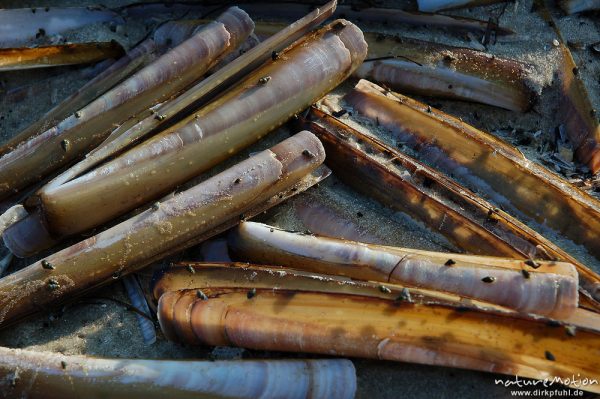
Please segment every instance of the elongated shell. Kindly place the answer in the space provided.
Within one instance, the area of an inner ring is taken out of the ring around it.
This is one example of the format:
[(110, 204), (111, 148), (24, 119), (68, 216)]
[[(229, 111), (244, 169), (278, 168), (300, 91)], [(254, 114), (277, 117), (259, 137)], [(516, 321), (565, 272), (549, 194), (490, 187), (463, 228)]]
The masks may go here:
[[(204, 344), (219, 345), (233, 345), (252, 349), (322, 353), (400, 361), (463, 368), (540, 379), (557, 377), (568, 378), (572, 385), (572, 375), (599, 380), (597, 360), (600, 355), (600, 335), (580, 330), (575, 336), (567, 336), (563, 328), (554, 328), (533, 320), (502, 316), (478, 311), (464, 312), (445, 306), (393, 301), (367, 297), (287, 291), (256, 290), (256, 294), (249, 299), (246, 291), (222, 292), (216, 297), (203, 300), (198, 298), (184, 311), (171, 313), (167, 305), (172, 301), (162, 301), (176, 292), (163, 295), (159, 303), (159, 319), (162, 326), (171, 326), (175, 320)], [(600, 384), (589, 384), (578, 388), (600, 393)]]
[[(578, 305), (577, 274), (573, 266), (567, 263), (541, 262), (538, 269), (529, 268), (521, 261), (497, 258), (439, 253), (398, 248), (390, 248), (354, 242), (287, 232), (263, 224), (244, 222), (231, 233), (229, 239), (230, 247), (239, 258), (259, 263), (280, 265), (327, 274), (348, 276), (357, 279), (396, 283), (449, 292), (515, 309), (521, 312), (548, 315), (559, 318), (568, 316), (574, 312)], [(529, 279), (523, 276), (523, 269), (527, 271)]]
[[(392, 26), (399, 24), (414, 26), (425, 26), (429, 28), (446, 29), (454, 31), (468, 31), (483, 33), (490, 29), (496, 31), (498, 35), (508, 35), (514, 33), (510, 30), (481, 20), (447, 15), (414, 12), (410, 12), (395, 8), (360, 7), (359, 9), (350, 5), (339, 5), (333, 17), (347, 19), (355, 22), (362, 26)], [(251, 2), (242, 6), (251, 16), (270, 21), (278, 21), (296, 18), (309, 10), (314, 6), (303, 4), (286, 4), (284, 8), (278, 3), (259, 3)]]
[[(463, 297), (450, 293), (420, 288), (409, 287), (395, 283), (386, 283), (354, 280), (347, 277), (322, 274), (279, 266), (266, 266), (243, 263), (184, 263), (169, 266), (154, 276), (153, 294), (157, 300), (165, 293), (165, 300), (169, 291), (178, 291), (168, 295), (169, 300), (177, 301), (177, 309), (185, 304), (177, 299), (183, 295), (187, 297), (186, 301), (201, 297), (217, 295), (222, 292), (234, 289), (248, 292), (253, 289), (265, 289), (290, 291), (304, 291), (364, 296), (392, 300), (401, 300), (433, 304), (441, 304), (466, 309), (471, 309), (513, 316), (517, 315), (516, 311), (494, 304)], [(566, 325), (600, 333), (600, 315), (578, 307), (572, 315), (560, 320), (550, 320), (538, 315), (527, 315), (534, 320), (545, 320), (550, 324)], [(178, 329), (166, 329), (165, 325), (163, 332), (172, 340), (178, 341)], [(186, 291), (194, 291), (190, 296)]]
[[(10, 322), (39, 310), (44, 306), (67, 300), (77, 295), (139, 269), (155, 260), (198, 243), (235, 225), (243, 218), (253, 216), (318, 182), (319, 178), (303, 181), (323, 162), (325, 154), (321, 144), (313, 134), (303, 131), (269, 149), (265, 150), (156, 206), (81, 242), (58, 252), (0, 280), (0, 328)], [(5, 236), (5, 241), (11, 248), (17, 246)], [(302, 154), (309, 150), (314, 156), (309, 158)], [(31, 237), (16, 237), (22, 242)], [(54, 269), (44, 268), (47, 264), (53, 265)]]
[(390, 129), (396, 137), (418, 153), (421, 160), (449, 175), (453, 175), (455, 179), (488, 198), (514, 216), (551, 229), (586, 248), (592, 256), (600, 258), (600, 202), (546, 169), (528, 160), (515, 148), (491, 135), (476, 129), (446, 114), (399, 94), (392, 94), (366, 80), (362, 80), (346, 98), (358, 113), (378, 121), (380, 125)]
[[(355, 25), (337, 20), (310, 37), (307, 41), (282, 54), (281, 59), (273, 61), (249, 75), (233, 90), (175, 126), (162, 132), (101, 167), (62, 185), (43, 188), (39, 193), (44, 222), (39, 224), (39, 229), (46, 229), (54, 237), (77, 233), (96, 226), (163, 194), (211, 167), (252, 143), (321, 97), (349, 76), (366, 56), (366, 44), (359, 29)], [(22, 256), (44, 247), (30, 247), (17, 243), (20, 250), (15, 253)], [(22, 224), (32, 226), (32, 220)], [(116, 195), (120, 201), (113, 201)]]
[(200, 397), (221, 398), (278, 398), (282, 397), (302, 399), (309, 398), (353, 398), (356, 388), (355, 370), (350, 360), (268, 360), (212, 361), (123, 359), (108, 359), (79, 356), (66, 356), (62, 354), (15, 349), (0, 348), (0, 389), (10, 397), (47, 398), (83, 397), (88, 398), (149, 398), (196, 398)]
[(320, 110), (312, 108), (302, 126), (311, 130), (322, 140), (328, 154), (327, 161), (339, 178), (359, 192), (375, 198), (388, 207), (404, 212), (429, 226), (432, 230), (442, 234), (457, 247), (474, 254), (510, 257), (515, 259), (538, 258), (549, 260), (559, 259), (574, 264), (579, 273), (581, 287), (598, 300), (600, 296), (600, 276), (550, 241), (526, 225), (441, 173), (369, 135), (363, 134)]
[(118, 57), (123, 54), (123, 49), (119, 44), (114, 42), (83, 43), (79, 44), (66, 44), (36, 47), (32, 48), (10, 48), (0, 49), (0, 71), (6, 71), (48, 67), (92, 63), (108, 58), (113, 58)]
[(232, 8), (196, 34), (123, 82), (55, 126), (36, 137), (20, 145), (16, 149), (0, 158), (0, 198), (5, 197), (44, 177), (56, 169), (77, 158), (103, 141), (115, 124), (120, 123), (148, 107), (172, 96), (199, 78), (226, 52), (234, 50), (241, 35), (230, 33), (242, 28), (246, 29), (242, 42), (253, 30), (253, 23), (245, 13), (237, 8)]
[(372, 33), (365, 33), (369, 46), (368, 60), (355, 72), (356, 76), (382, 83), (403, 93), (415, 93), (435, 97), (443, 97), (478, 102), (511, 110), (524, 112), (530, 108), (536, 99), (535, 93), (528, 85), (528, 76), (531, 66), (515, 60), (499, 57), (470, 49), (443, 45), (436, 43)]
[(101, 22), (112, 22), (119, 23), (123, 22), (122, 18), (116, 13), (110, 10), (85, 7), (59, 8), (48, 7), (30, 8), (0, 9), (0, 47), (6, 47), (23, 46), (42, 32), (47, 36), (52, 36), (71, 29), (76, 29), (86, 25)]

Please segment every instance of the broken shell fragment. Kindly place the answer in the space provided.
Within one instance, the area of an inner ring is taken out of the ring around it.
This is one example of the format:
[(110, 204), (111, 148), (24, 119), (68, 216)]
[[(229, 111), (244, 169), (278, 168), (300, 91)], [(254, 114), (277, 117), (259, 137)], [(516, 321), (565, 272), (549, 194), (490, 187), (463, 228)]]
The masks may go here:
[[(371, 136), (362, 133), (346, 125), (332, 116), (313, 107), (302, 124), (303, 128), (309, 129), (320, 138), (328, 154), (327, 161), (338, 177), (357, 191), (376, 199), (386, 206), (410, 215), (444, 236), (459, 248), (474, 254), (500, 256), (518, 259), (539, 258), (550, 260), (560, 259), (576, 266), (580, 280), (580, 286), (595, 298), (600, 300), (600, 276), (568, 254), (562, 249), (526, 225), (441, 173)], [(526, 263), (536, 265), (535, 261), (528, 259)], [(591, 303), (593, 307), (600, 309), (597, 304)]]
[[(578, 286), (577, 272), (571, 264), (558, 262), (541, 262), (541, 268), (530, 270), (531, 278), (527, 281), (522, 275), (523, 262), (518, 260), (457, 254), (451, 254), (381, 246), (283, 231), (264, 224), (243, 222), (229, 234), (229, 246), (238, 259), (258, 263), (279, 265), (326, 274), (347, 276), (356, 279), (392, 283), (433, 290), (443, 291), (511, 308), (523, 313), (531, 313), (559, 318), (569, 317), (578, 306)], [(450, 268), (446, 265), (449, 256), (455, 261)]]
[[(361, 80), (352, 92), (345, 97), (346, 101), (360, 114), (375, 121), (392, 132), (395, 137), (417, 153), (421, 160), (482, 195), (514, 216), (539, 229), (550, 229), (584, 247), (593, 256), (600, 259), (600, 202), (548, 170), (525, 158), (521, 152), (498, 138), (474, 128), (451, 116), (402, 95), (390, 92), (365, 80)], [(598, 282), (598, 275), (590, 274), (592, 281)], [(592, 295), (600, 295), (597, 291)]]
[[(322, 353), (463, 368), (537, 379), (571, 378), (574, 373), (582, 378), (600, 379), (597, 367), (599, 335), (595, 333), (578, 331), (576, 337), (567, 337), (563, 330), (549, 327), (544, 323), (516, 316), (512, 317), (477, 311), (462, 312), (454, 307), (349, 295), (291, 291), (257, 290), (258, 294), (251, 301), (247, 300), (245, 292), (222, 290), (219, 294), (206, 300), (197, 299), (184, 310), (173, 313), (163, 303), (164, 294), (159, 302), (158, 311), (161, 327), (174, 326), (175, 320), (203, 344), (235, 346), (263, 350)], [(600, 393), (599, 385), (591, 384), (577, 388)], [(545, 358), (544, 351), (552, 351), (556, 361), (550, 362)]]
[[(116, 359), (75, 356), (66, 356), (61, 354), (17, 349), (0, 348), (0, 374), (7, 378), (0, 379), (0, 389), (10, 397), (45, 398), (58, 398), (71, 397), (128, 399), (193, 398), (203, 397), (220, 398), (278, 398), (283, 397), (301, 399), (353, 398), (356, 390), (356, 375), (352, 362), (344, 359), (210, 361), (175, 360)], [(10, 378), (11, 374), (18, 378)]]
[[(23, 143), (0, 159), (0, 198), (6, 197), (45, 177), (50, 173), (98, 145), (107, 137), (115, 123), (120, 123), (155, 104), (169, 98), (197, 80), (225, 53), (233, 50), (238, 44), (235, 39), (243, 41), (252, 31), (253, 23), (245, 13), (238, 8), (233, 7), (220, 16), (217, 20), (205, 26), (190, 38), (78, 111), (79, 117), (72, 115), (41, 134)], [(67, 139), (72, 143), (72, 150), (68, 152), (61, 150), (60, 141)], [(240, 29), (245, 29), (244, 35), (231, 33)]]
[[(226, 94), (176, 125), (158, 134), (104, 165), (62, 185), (51, 184), (38, 191), (39, 208), (30, 219), (7, 230), (8, 239), (17, 256), (27, 255), (44, 248), (50, 240), (41, 239), (19, 242), (15, 237), (44, 236), (59, 237), (78, 233), (99, 225), (166, 193), (251, 144), (298, 112), (310, 105), (347, 78), (366, 56), (366, 44), (359, 29), (350, 23), (336, 21), (311, 36), (307, 40), (285, 52), (286, 63), (271, 61), (251, 74)], [(308, 160), (316, 156), (306, 148), (302, 153)], [(334, 29), (338, 24), (343, 24), (341, 29)], [(265, 79), (268, 83), (260, 84), (260, 79)], [(116, 195), (120, 201), (113, 201)]]
[(109, 42), (66, 44), (28, 48), (0, 48), (0, 71), (10, 71), (27, 69), (60, 66), (91, 63), (100, 61), (104, 59), (120, 57), (123, 53), (123, 48), (117, 43), (113, 41)]
[[(324, 160), (324, 150), (319, 140), (312, 133), (303, 131), (267, 150), (261, 152), (185, 191), (161, 203), (159, 211), (147, 210), (81, 242), (45, 258), (56, 270), (46, 270), (37, 262), (0, 280), (0, 327), (52, 304), (66, 301), (76, 295), (113, 280), (113, 275), (127, 275), (158, 259), (203, 241), (239, 223), (241, 214), (252, 217), (316, 183), (326, 176), (317, 170)], [(52, 291), (45, 289), (49, 278), (55, 280), (60, 287)], [(317, 156), (308, 159), (301, 154), (306, 148)], [(5, 240), (10, 246), (19, 248), (5, 236)], [(234, 179), (244, 177), (240, 184), (234, 184)], [(17, 240), (26, 242), (27, 238), (17, 236)], [(315, 177), (310, 173), (321, 173)]]
[(536, 94), (528, 85), (527, 79), (530, 66), (515, 60), (495, 56), (474, 50), (412, 39), (371, 33), (366, 33), (365, 37), (369, 44), (368, 60), (355, 72), (355, 76), (378, 82), (404, 93), (413, 93), (435, 97), (443, 97), (478, 102), (511, 110), (523, 112), (529, 110), (536, 98)]

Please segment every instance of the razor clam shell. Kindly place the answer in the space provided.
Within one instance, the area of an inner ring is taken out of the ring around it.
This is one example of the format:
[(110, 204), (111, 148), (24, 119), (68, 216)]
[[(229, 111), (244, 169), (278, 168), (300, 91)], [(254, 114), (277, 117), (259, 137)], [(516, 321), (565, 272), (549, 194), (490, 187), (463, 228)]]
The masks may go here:
[[(175, 301), (183, 295), (190, 295), (186, 291), (193, 291), (190, 297), (199, 297), (199, 290), (207, 296), (217, 295), (224, 290), (239, 289), (237, 290), (264, 289), (318, 292), (365, 296), (390, 300), (403, 300), (427, 304), (440, 304), (465, 309), (472, 309), (506, 315), (517, 315), (516, 311), (494, 304), (466, 298), (450, 293), (406, 286), (388, 282), (383, 285), (379, 282), (354, 280), (347, 277), (322, 274), (279, 266), (267, 266), (244, 263), (195, 263), (183, 262), (158, 271), (153, 278), (153, 294), (156, 301), (164, 295), (163, 301)], [(544, 320), (548, 323), (569, 325), (590, 331), (600, 332), (600, 315), (578, 307), (572, 315), (559, 321), (532, 314), (526, 316), (534, 320)], [(167, 331), (163, 328), (170, 340), (178, 340), (176, 331), (171, 328)], [(526, 317), (521, 313), (520, 317)]]
[(10, 47), (26, 45), (30, 41), (35, 38), (42, 29), (48, 37), (72, 29), (76, 29), (92, 23), (107, 22), (122, 23), (123, 19), (116, 13), (110, 10), (98, 9), (87, 7), (57, 8), (50, 7), (40, 8), (0, 9), (0, 47)]
[[(53, 237), (75, 234), (96, 226), (164, 194), (251, 144), (321, 97), (340, 83), (360, 64), (366, 55), (366, 44), (359, 29), (353, 24), (337, 21), (324, 28), (307, 41), (282, 54), (282, 60), (272, 61), (249, 75), (234, 89), (176, 125), (158, 134), (115, 159), (86, 174), (59, 186), (46, 187), (38, 192), (46, 228)], [(265, 84), (258, 83), (262, 77), (270, 78)], [(118, 203), (114, 201), (115, 196), (119, 197)], [(335, 27), (344, 24), (342, 29)]]
[(529, 258), (540, 258), (548, 260), (560, 259), (574, 264), (579, 272), (580, 286), (589, 293), (581, 291), (586, 307), (600, 308), (597, 302), (587, 300), (590, 293), (597, 301), (600, 296), (600, 277), (594, 272), (549, 240), (489, 202), (428, 166), (368, 135), (362, 134), (333, 117), (313, 107), (302, 124), (320, 137), (328, 154), (327, 162), (339, 177), (355, 189), (378, 200), (387, 206), (406, 213), (425, 223), (433, 230), (441, 233), (458, 247), (475, 254), (511, 257), (516, 259)]
[[(0, 158), (0, 197), (5, 197), (44, 177), (102, 142), (106, 137), (115, 123), (121, 122), (152, 105), (172, 96), (196, 80), (213, 65), (224, 52), (232, 51), (234, 46), (238, 44), (232, 41), (238, 37), (227, 29), (238, 30), (242, 24), (248, 36), (253, 28), (253, 23), (245, 13), (237, 8), (233, 7), (220, 16), (215, 22), (207, 25), (195, 35), (187, 40), (106, 93), (55, 126), (27, 142), (23, 143), (14, 150)], [(69, 147), (66, 151), (60, 143), (68, 139)], [(232, 26), (223, 24), (233, 21)]]
[(429, 96), (453, 98), (483, 103), (515, 111), (526, 112), (537, 99), (536, 93), (529, 86), (528, 76), (533, 66), (514, 60), (495, 56), (479, 51), (413, 39), (366, 32), (365, 37), (369, 44), (368, 60), (355, 72), (356, 76), (377, 81), (404, 93), (416, 93)]
[[(288, 232), (258, 223), (245, 222), (231, 232), (229, 238), (229, 246), (238, 259), (260, 263), (287, 266), (298, 269), (333, 275), (342, 275), (356, 279), (405, 284), (427, 289), (444, 291), (514, 309), (520, 312), (546, 315), (556, 318), (568, 317), (576, 310), (578, 302), (577, 273), (571, 263), (539, 262), (541, 268), (529, 270), (530, 279), (523, 278), (522, 271), (525, 267), (522, 261), (516, 260), (419, 251), (401, 248), (389, 249), (384, 247), (355, 242)], [(483, 282), (484, 277), (491, 277), (496, 280), (492, 283)], [(450, 258), (456, 263), (450, 266), (445, 264)]]
[[(238, 223), (241, 218), (253, 216), (318, 182), (320, 178), (314, 178), (307, 183), (303, 180), (323, 162), (325, 155), (320, 141), (311, 133), (304, 131), (224, 171), (160, 204), (156, 209), (150, 209), (83, 241), (43, 259), (56, 267), (52, 270), (44, 269), (39, 261), (15, 273), (0, 279), (0, 327), (35, 312), (48, 305), (63, 302), (77, 295), (139, 269), (165, 256), (198, 243)], [(308, 158), (301, 153), (307, 149), (315, 156)], [(9, 238), (4, 236), (6, 245), (14, 248)]]
[(308, 398), (353, 398), (356, 388), (355, 370), (351, 361), (343, 359), (210, 361), (174, 360), (119, 359), (96, 358), (81, 356), (66, 356), (62, 354), (15, 349), (0, 348), (0, 389), (12, 397), (43, 398), (83, 397), (88, 398), (131, 398), (158, 399), (167, 397), (186, 398), (208, 397), (215, 398), (275, 398), (284, 397), (301, 399)]
[(70, 65), (92, 63), (108, 58), (113, 58), (121, 56), (124, 50), (118, 43), (113, 41), (109, 42), (66, 44), (28, 48), (0, 48), (0, 71), (8, 71), (28, 69)]
[[(377, 121), (382, 126), (390, 129), (396, 138), (415, 151), (422, 160), (469, 187), (474, 187), (480, 195), (491, 198), (494, 203), (518, 218), (557, 232), (575, 243), (583, 246), (593, 256), (600, 257), (600, 202), (546, 169), (528, 160), (514, 147), (451, 116), (402, 95), (389, 92), (365, 80), (361, 80), (355, 89), (344, 98), (361, 115)], [(590, 270), (579, 269), (582, 274), (595, 285), (592, 295), (599, 296), (598, 276)]]
[[(180, 113), (193, 106), (198, 107), (205, 104), (237, 83), (238, 81), (272, 57), (273, 52), (279, 52), (303, 36), (331, 16), (337, 4), (336, 0), (332, 0), (322, 7), (315, 9), (305, 16), (291, 24), (225, 66), (220, 70), (198, 83), (172, 100), (164, 103), (156, 109), (156, 113), (163, 116), (166, 122)], [(143, 137), (161, 125), (161, 121), (153, 115), (140, 121), (129, 129), (121, 133), (110, 142), (106, 142), (88, 154), (86, 158), (63, 173), (51, 182), (54, 187), (73, 179), (109, 157), (113, 156), (133, 143), (140, 141)]]
[[(470, 18), (436, 14), (413, 12), (389, 8), (366, 8), (356, 9), (348, 5), (339, 5), (333, 17), (346, 19), (356, 22), (362, 26), (366, 25), (381, 26), (399, 24), (447, 29), (455, 31), (468, 31), (482, 33), (488, 31), (488, 22)], [(271, 21), (279, 21), (287, 19), (293, 19), (309, 11), (312, 6), (301, 4), (286, 4), (284, 8), (272, 3), (253, 2), (242, 6), (253, 18)], [(495, 29), (498, 35), (508, 35), (514, 33), (510, 30), (493, 24), (490, 28)]]
[[(256, 290), (256, 295), (249, 299), (246, 291), (222, 292), (209, 300), (196, 299), (186, 311), (169, 314), (162, 302), (161, 296), (158, 312), (161, 326), (172, 324), (176, 318), (203, 343), (213, 345), (233, 345), (252, 349), (320, 353), (332, 355), (373, 358), (470, 369), (540, 379), (557, 377), (570, 378), (576, 373), (583, 378), (599, 379), (597, 360), (599, 355), (599, 334), (582, 331), (573, 337), (567, 336), (563, 328), (551, 328), (544, 323), (518, 317), (510, 317), (475, 311), (462, 312), (455, 308), (438, 305), (403, 302), (356, 296), (288, 291)], [(600, 386), (593, 384), (578, 388), (600, 393)], [(548, 350), (554, 355), (554, 362), (546, 359), (545, 354)]]

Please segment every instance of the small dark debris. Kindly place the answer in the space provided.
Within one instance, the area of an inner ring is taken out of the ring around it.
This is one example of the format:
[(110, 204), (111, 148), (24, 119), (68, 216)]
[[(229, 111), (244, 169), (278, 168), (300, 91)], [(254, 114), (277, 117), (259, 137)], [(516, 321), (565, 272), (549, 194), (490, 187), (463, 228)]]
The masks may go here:
[(356, 213), (356, 216), (359, 217), (363, 217), (364, 216), (362, 212), (361, 213), (360, 211)]
[(204, 300), (208, 300), (208, 296), (201, 290), (197, 290), (196, 295), (199, 299)]
[(391, 290), (387, 287), (383, 285), (381, 285), (380, 284), (379, 289), (382, 293), (391, 293)]
[(63, 139), (61, 142), (61, 148), (66, 152), (70, 149), (71, 145), (69, 140), (67, 139)]
[(410, 292), (407, 288), (403, 288), (400, 294), (395, 300), (398, 302), (412, 302), (412, 298), (411, 297)]
[(452, 259), (448, 259), (444, 264), (446, 266), (451, 266), (457, 263)]
[(541, 265), (533, 260), (531, 259), (529, 259), (524, 262), (527, 265), (536, 269), (540, 267)]
[(271, 79), (271, 77), (269, 76), (264, 76), (266, 77), (262, 77), (258, 80), (258, 84), (260, 85), (264, 85), (270, 81)]
[(252, 289), (248, 291), (247, 296), (248, 299), (251, 299), (256, 296), (257, 292), (256, 293), (256, 288), (252, 288)]
[(54, 270), (55, 268), (55, 266), (51, 264), (51, 263), (46, 260), (42, 260), (41, 263), (42, 267), (45, 269), (50, 270)]
[(189, 272), (192, 274), (195, 274), (195, 269), (190, 265), (189, 265), (186, 267), (188, 271)]
[(530, 277), (530, 272), (524, 269), (522, 269), (521, 272), (523, 276), (525, 279), (529, 279)]
[(315, 154), (313, 154), (310, 150), (306, 149), (302, 151), (302, 155), (308, 158), (315, 158)]
[(565, 331), (567, 335), (572, 337), (576, 336), (576, 327), (571, 325), (567, 325), (566, 327), (565, 325)]
[(48, 289), (52, 291), (56, 290), (60, 288), (60, 286), (59, 282), (55, 279), (51, 278), (50, 280), (49, 278), (47, 285)]
[(273, 51), (271, 55), (271, 59), (274, 61), (278, 59), (279, 57), (279, 53), (277, 51)]
[(342, 109), (341, 110), (332, 112), (332, 116), (338, 118), (346, 114), (348, 110)]
[(556, 328), (561, 326), (561, 323), (555, 320), (548, 320), (546, 323), (547, 326), (549, 327)]
[(555, 361), (556, 359), (554, 355), (549, 351), (546, 350), (545, 353), (545, 358), (550, 361)]
[(485, 283), (492, 283), (496, 281), (496, 278), (492, 276), (487, 276), (485, 277), (484, 277), (480, 280), (483, 281)]
[(62, 360), (64, 361), (61, 361), (61, 365), (62, 369), (66, 369), (67, 368), (67, 364), (66, 361)]

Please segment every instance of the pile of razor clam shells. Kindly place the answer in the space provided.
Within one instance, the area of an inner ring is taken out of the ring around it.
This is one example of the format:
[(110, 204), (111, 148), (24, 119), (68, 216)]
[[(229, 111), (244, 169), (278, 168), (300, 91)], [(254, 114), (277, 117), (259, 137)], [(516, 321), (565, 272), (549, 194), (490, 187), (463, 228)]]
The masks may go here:
[(524, 379), (534, 391), (536, 381), (553, 381), (555, 388), (583, 391), (581, 395), (600, 395), (600, 111), (600, 3), (596, 0), (418, 0), (355, 2), (166, 1), (89, 3), (58, 0), (25, 4), (8, 1), (0, 15), (0, 397), (158, 398), (163, 397), (284, 398), (507, 397), (511, 390), (495, 380)]

